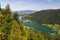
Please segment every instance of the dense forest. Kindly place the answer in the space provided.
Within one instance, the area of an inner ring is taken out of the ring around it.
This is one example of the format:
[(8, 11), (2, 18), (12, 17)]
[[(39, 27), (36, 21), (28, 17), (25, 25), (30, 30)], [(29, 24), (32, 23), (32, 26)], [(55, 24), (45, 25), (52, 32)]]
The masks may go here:
[(29, 16), (25, 18), (31, 20), (32, 20), (32, 21), (37, 23), (40, 24), (60, 24), (60, 9), (54, 9), (56, 10), (52, 9), (48, 9), (50, 10), (44, 10), (36, 12), (30, 15), (27, 15)]
[[(9, 5), (9, 4), (4, 8), (6, 9), (1, 9), (0, 7), (0, 40), (59, 40), (59, 36), (57, 35), (51, 35), (48, 33), (43, 32), (36, 30), (33, 28), (28, 27), (23, 25), (22, 22), (21, 23), (18, 19), (18, 13), (16, 12), (13, 16)], [(40, 16), (40, 15), (39, 14), (39, 16)], [(38, 19), (39, 19), (39, 18), (38, 17)]]

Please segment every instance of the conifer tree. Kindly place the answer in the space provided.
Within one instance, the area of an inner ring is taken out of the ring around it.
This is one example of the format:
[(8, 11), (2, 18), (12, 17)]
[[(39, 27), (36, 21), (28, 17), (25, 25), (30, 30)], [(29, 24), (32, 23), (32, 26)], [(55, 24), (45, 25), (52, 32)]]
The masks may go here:
[(1, 3), (0, 6), (0, 12), (2, 10), (1, 7)]
[(19, 16), (17, 12), (16, 11), (14, 15), (13, 16), (15, 21), (16, 19), (17, 23), (19, 20)]
[(6, 24), (4, 25), (6, 25), (4, 29), (5, 35), (5, 39), (8, 40), (11, 32), (12, 25), (13, 19), (11, 13), (10, 7), (8, 3), (5, 10), (5, 14), (4, 12), (5, 16), (4, 14), (4, 19), (6, 22)]
[(6, 12), (6, 16), (9, 17), (11, 16), (11, 10), (9, 5), (8, 3), (5, 10)]

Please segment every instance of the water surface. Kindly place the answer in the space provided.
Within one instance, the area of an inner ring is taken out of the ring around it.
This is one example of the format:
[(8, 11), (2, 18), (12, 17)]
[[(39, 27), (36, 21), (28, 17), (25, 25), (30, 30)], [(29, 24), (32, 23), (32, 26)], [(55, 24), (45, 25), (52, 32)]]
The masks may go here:
[(52, 28), (51, 30), (51, 28), (40, 25), (34, 23), (28, 22), (24, 22), (22, 23), (26, 26), (32, 27), (38, 30), (49, 33), (56, 33), (55, 30), (54, 32)]

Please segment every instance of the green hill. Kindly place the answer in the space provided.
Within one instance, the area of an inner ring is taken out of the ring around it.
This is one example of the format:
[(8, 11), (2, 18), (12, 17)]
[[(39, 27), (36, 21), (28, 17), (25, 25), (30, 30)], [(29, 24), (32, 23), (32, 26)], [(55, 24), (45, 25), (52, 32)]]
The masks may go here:
[(23, 25), (18, 19), (18, 14), (17, 13), (13, 15), (15, 16), (12, 16), (9, 4), (8, 4), (4, 10), (0, 9), (0, 40), (56, 40), (54, 39), (59, 40), (58, 36), (54, 35), (50, 35), (49, 33), (45, 33), (34, 29), (35, 28), (31, 28), (23, 26)]
[(32, 28), (25, 27), (21, 24), (23, 23), (20, 23), (18, 19), (18, 15), (16, 13), (13, 17), (11, 13), (10, 6), (8, 5), (7, 4), (6, 9), (3, 9), (5, 10), (0, 9), (0, 40), (41, 40), (39, 39), (44, 40), (45, 40), (44, 36), (40, 31), (36, 31)]
[(45, 10), (39, 11), (27, 16), (27, 17), (24, 18), (27, 19), (28, 19), (34, 22), (41, 24), (60, 24), (60, 9), (54, 9), (56, 10), (52, 9), (48, 9), (50, 10)]

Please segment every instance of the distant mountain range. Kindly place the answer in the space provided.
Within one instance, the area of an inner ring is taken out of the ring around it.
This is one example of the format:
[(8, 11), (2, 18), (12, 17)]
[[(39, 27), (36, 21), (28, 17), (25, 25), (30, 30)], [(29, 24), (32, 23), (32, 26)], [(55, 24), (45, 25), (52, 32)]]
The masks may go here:
[(30, 14), (35, 13), (33, 12), (37, 12), (33, 10), (24, 10), (22, 11), (15, 11), (12, 13), (17, 12), (18, 12), (19, 15)]

